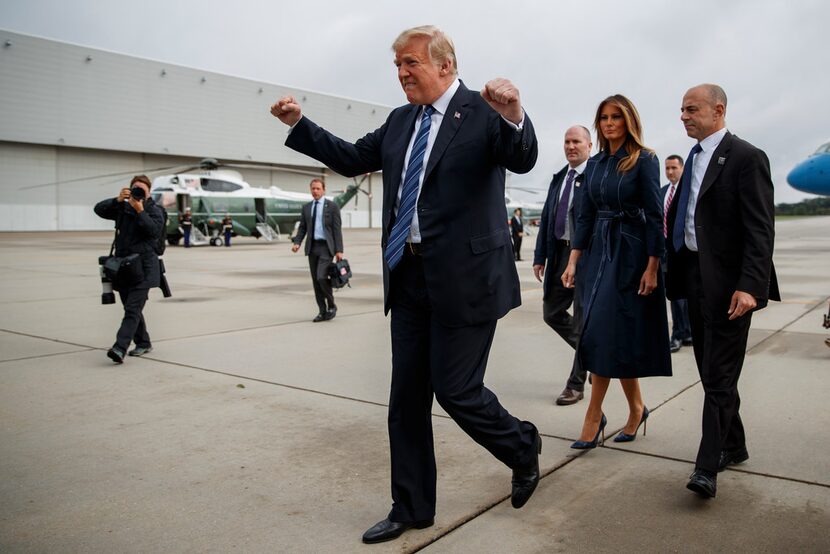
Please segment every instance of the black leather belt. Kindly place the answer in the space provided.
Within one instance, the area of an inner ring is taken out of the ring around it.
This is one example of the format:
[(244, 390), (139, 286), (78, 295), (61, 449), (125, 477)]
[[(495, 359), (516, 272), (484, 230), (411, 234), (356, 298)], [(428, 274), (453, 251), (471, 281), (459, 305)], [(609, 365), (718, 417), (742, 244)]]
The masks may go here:
[(560, 239), (556, 240), (557, 245), (562, 246), (569, 248), (571, 247), (571, 241), (569, 240)]
[(405, 249), (409, 251), (412, 254), (418, 256), (423, 256), (423, 247), (422, 243), (407, 242)]

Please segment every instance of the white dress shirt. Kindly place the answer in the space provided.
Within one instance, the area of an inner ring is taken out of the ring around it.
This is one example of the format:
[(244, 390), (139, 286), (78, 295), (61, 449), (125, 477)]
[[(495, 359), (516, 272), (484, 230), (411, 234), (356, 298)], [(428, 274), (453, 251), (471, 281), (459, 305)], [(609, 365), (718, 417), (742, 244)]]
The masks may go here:
[[(312, 207), (311, 214), (315, 221), (313, 232), (313, 240), (326, 240), (325, 230), (323, 224), (323, 212), (325, 203), (324, 198), (320, 198), (320, 199), (312, 201)], [(314, 213), (315, 204), (317, 204), (316, 218)]]
[(570, 213), (575, 195), (576, 181), (585, 171), (587, 164), (587, 160), (576, 167), (569, 167), (566, 173), (558, 192), (557, 205), (558, 206), (565, 188), (565, 184), (567, 181), (567, 173), (572, 169), (575, 171), (574, 178), (569, 198), (565, 221), (565, 229), (561, 240), (570, 240)]
[(693, 161), (689, 202), (686, 216), (684, 237), (686, 247), (692, 251), (698, 251), (695, 226), (695, 215), (698, 198), (703, 179), (714, 152), (719, 145), (728, 130), (724, 128), (710, 135), (701, 141), (699, 143), (702, 149), (695, 157)]

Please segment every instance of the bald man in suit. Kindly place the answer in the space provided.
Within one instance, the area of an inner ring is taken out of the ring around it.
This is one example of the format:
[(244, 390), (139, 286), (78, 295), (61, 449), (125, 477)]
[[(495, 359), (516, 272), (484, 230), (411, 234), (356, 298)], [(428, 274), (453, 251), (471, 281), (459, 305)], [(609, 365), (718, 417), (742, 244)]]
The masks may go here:
[(688, 135), (698, 141), (687, 159), (676, 196), (669, 209), (667, 224), (670, 234), (667, 240), (667, 294), (670, 299), (687, 298), (696, 361), (705, 395), (701, 438), (694, 470), (686, 487), (704, 498), (716, 497), (717, 473), (730, 465), (744, 462), (749, 458), (744, 428), (739, 412), (740, 400), (737, 387), (744, 359), (752, 313), (766, 306), (768, 300), (781, 300), (772, 259), (774, 240), (774, 198), (768, 158), (763, 151), (731, 134), (725, 127), (726, 95), (719, 85), (705, 84), (689, 89), (682, 100), (681, 117)]

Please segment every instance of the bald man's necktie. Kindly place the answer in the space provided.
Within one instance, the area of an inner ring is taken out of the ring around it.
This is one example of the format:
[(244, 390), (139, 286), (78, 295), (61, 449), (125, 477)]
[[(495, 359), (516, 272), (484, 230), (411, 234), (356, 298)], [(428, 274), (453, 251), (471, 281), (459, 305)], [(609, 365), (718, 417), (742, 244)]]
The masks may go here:
[(435, 110), (432, 106), (426, 106), (422, 114), (420, 126), (412, 148), (402, 187), (400, 201), (398, 206), (397, 217), (389, 236), (384, 257), (390, 271), (395, 268), (401, 260), (406, 240), (409, 234), (414, 212), (417, 202), (420, 178), (424, 165), (424, 161), (431, 122), (431, 116)]
[(685, 224), (688, 211), (694, 159), (697, 154), (703, 150), (698, 142), (691, 150), (683, 171), (680, 182), (680, 189), (677, 212), (673, 230), (673, 239), (672, 241), (675, 252), (679, 252), (685, 243)]
[(556, 239), (560, 240), (564, 237), (570, 196), (574, 179), (576, 173), (574, 169), (570, 169), (568, 173), (562, 194), (556, 212), (554, 226), (554, 234)]

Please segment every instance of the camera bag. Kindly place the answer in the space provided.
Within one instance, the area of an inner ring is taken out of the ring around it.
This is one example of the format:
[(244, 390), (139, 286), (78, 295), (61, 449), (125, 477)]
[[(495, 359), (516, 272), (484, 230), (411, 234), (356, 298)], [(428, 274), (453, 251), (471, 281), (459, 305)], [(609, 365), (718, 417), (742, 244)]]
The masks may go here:
[(115, 236), (111, 245), (110, 251), (108, 256), (99, 258), (99, 263), (103, 266), (105, 274), (113, 282), (113, 289), (118, 290), (123, 287), (130, 287), (136, 285), (144, 280), (144, 273), (140, 254), (136, 253), (121, 257), (113, 256), (117, 238), (120, 231), (120, 224), (121, 218), (117, 216), (115, 227)]

